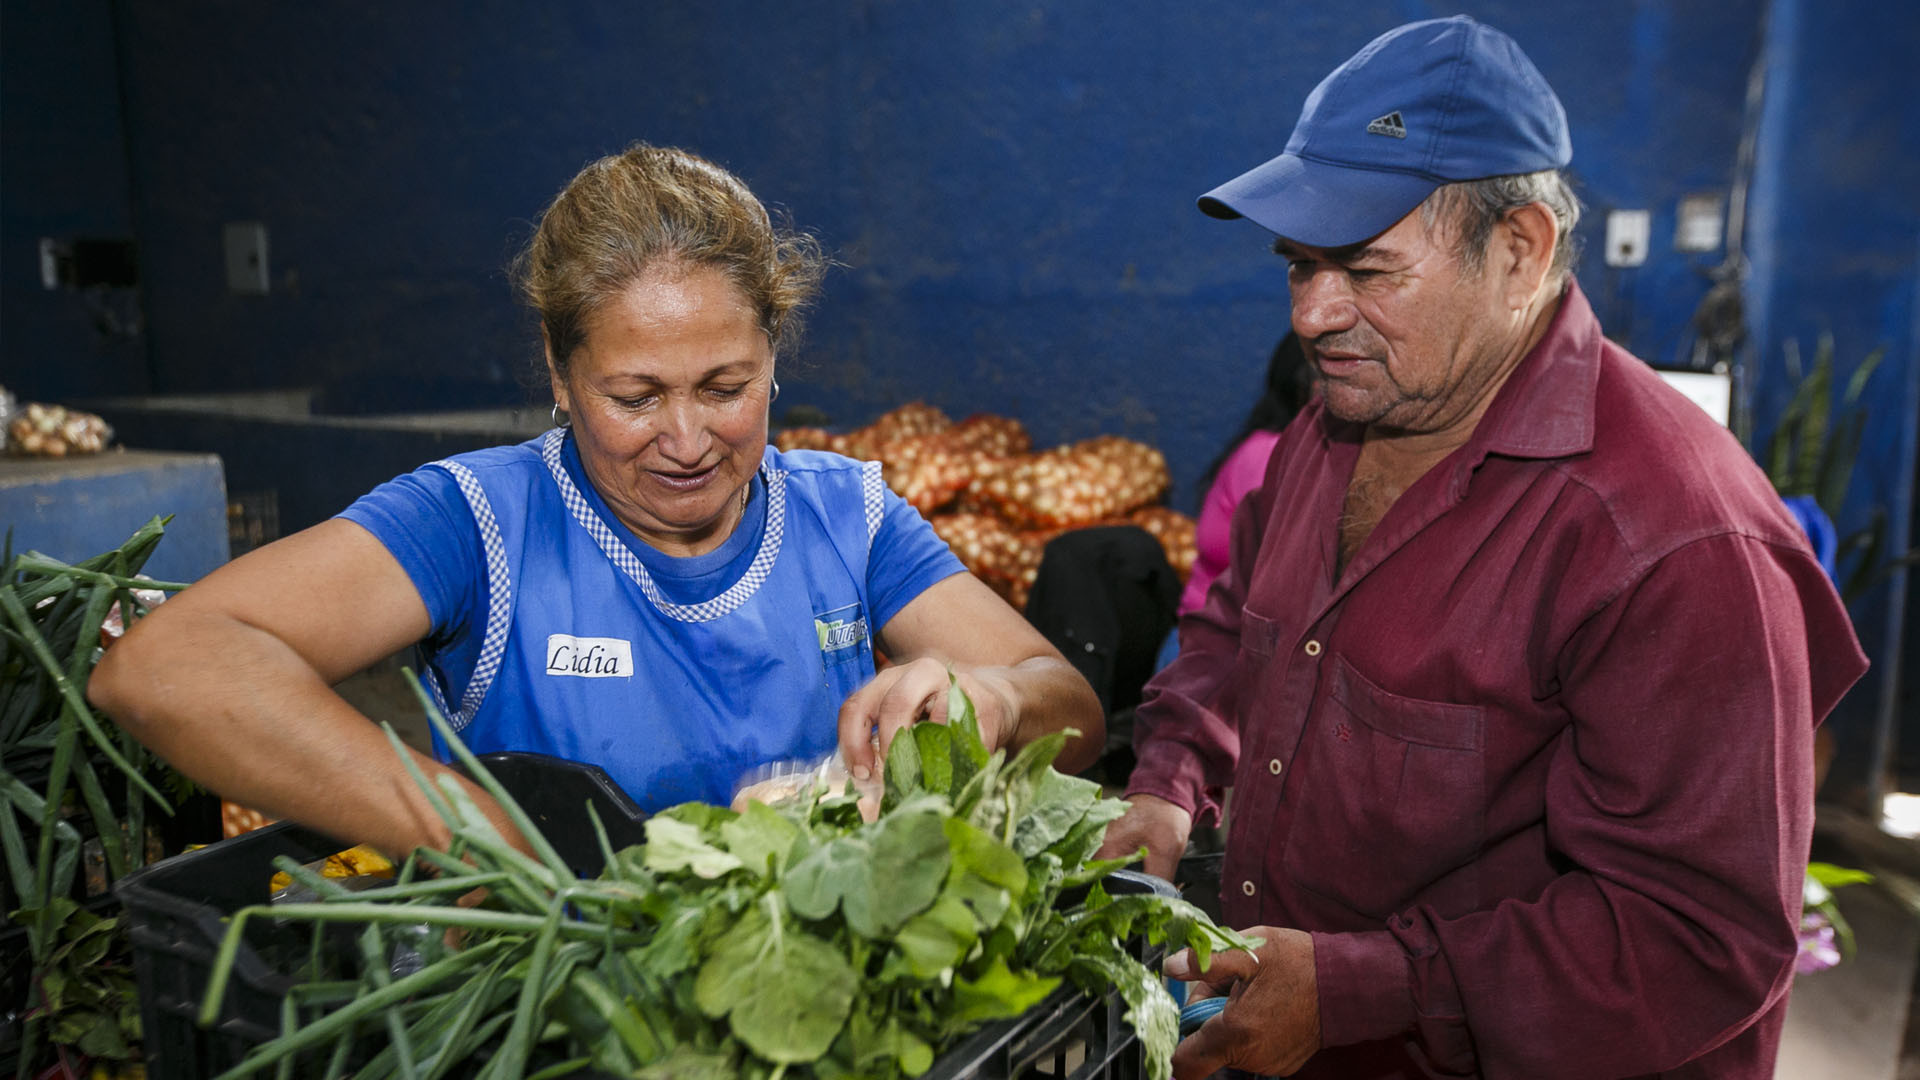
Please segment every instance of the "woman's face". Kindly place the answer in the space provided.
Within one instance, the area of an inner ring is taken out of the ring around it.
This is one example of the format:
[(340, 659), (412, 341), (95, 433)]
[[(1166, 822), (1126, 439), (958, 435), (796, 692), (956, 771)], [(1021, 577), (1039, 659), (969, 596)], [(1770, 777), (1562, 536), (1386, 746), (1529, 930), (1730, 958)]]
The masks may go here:
[(682, 556), (711, 552), (729, 536), (740, 519), (745, 492), (765, 453), (773, 352), (748, 302), (723, 274), (711, 268), (670, 266), (649, 272), (587, 317), (585, 342), (574, 352), (564, 378), (548, 362), (556, 400), (569, 414), (585, 472), (611, 510), (644, 541), (667, 554)]

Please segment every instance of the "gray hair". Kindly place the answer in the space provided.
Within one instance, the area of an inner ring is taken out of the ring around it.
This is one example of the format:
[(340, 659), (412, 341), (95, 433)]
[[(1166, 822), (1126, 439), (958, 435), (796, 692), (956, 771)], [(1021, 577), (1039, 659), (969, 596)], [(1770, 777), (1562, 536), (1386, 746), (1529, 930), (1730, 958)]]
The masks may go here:
[(1556, 245), (1551, 271), (1558, 282), (1570, 277), (1579, 246), (1574, 231), (1581, 215), (1581, 206), (1562, 172), (1554, 169), (1445, 184), (1432, 193), (1420, 207), (1423, 222), (1430, 228), (1438, 221), (1445, 221), (1452, 234), (1456, 252), (1466, 270), (1477, 272), (1484, 267), (1487, 246), (1494, 226), (1514, 210), (1537, 201), (1546, 205), (1556, 221)]

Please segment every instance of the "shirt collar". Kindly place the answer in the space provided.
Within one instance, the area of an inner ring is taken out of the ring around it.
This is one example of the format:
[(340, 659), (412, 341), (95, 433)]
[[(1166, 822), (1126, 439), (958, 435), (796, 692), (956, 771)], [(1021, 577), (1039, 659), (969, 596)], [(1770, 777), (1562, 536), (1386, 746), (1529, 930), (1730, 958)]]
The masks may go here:
[(1546, 333), (1509, 376), (1472, 434), (1468, 458), (1475, 466), (1489, 454), (1538, 459), (1566, 457), (1593, 449), (1595, 398), (1604, 340), (1597, 320), (1577, 282), (1570, 281)]
[[(1570, 279), (1549, 329), (1506, 380), (1458, 457), (1466, 475), (1492, 453), (1522, 458), (1549, 459), (1590, 452), (1594, 441), (1594, 410), (1603, 339), (1598, 321), (1577, 282)], [(1321, 407), (1319, 433), (1323, 448), (1340, 441), (1359, 446), (1363, 428), (1334, 418)]]

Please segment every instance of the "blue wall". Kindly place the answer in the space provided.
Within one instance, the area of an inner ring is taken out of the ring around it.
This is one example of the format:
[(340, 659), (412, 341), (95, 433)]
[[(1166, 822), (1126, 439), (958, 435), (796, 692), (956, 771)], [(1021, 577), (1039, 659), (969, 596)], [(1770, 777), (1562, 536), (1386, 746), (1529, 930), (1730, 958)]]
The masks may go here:
[[(1403, 20), (1466, 11), (1510, 32), (1533, 57), (1568, 105), (1587, 220), (1581, 279), (1611, 334), (1656, 364), (1688, 355), (1690, 318), (1721, 255), (1672, 251), (1675, 205), (1684, 194), (1729, 191), (1756, 57), (1771, 69), (1750, 226), (1753, 401), (1763, 437), (1787, 392), (1779, 342), (1831, 329), (1844, 358), (1889, 346), (1848, 529), (1875, 503), (1910, 517), (1916, 362), (1916, 26), (1912, 5), (1854, 0), (1646, 0), (1617, 4), (1349, 2), (1188, 5), (1066, 0), (1045, 4), (863, 0), (674, 4), (485, 2), (397, 5), (351, 0), (305, 5), (87, 0), (62, 8), (2, 0), (6, 110), (0, 292), (6, 378), (39, 355), (82, 358), (70, 376), (34, 375), (51, 395), (133, 378), (70, 312), (74, 298), (22, 288), (33, 238), (49, 230), (137, 228), (147, 282), (146, 363), (160, 392), (323, 384), (373, 407), (524, 401), (537, 340), (503, 273), (539, 210), (581, 163), (639, 138), (694, 147), (727, 165), (825, 241), (840, 261), (782, 397), (854, 424), (908, 398), (1020, 416), (1044, 443), (1113, 430), (1161, 445), (1174, 465), (1176, 506), (1193, 507), (1197, 477), (1241, 414), (1287, 316), (1282, 273), (1259, 228), (1201, 217), (1194, 196), (1279, 150), (1312, 83), (1375, 34)], [(273, 293), (257, 298), (226, 293), (219, 233), (232, 220), (262, 220), (270, 230)], [(1646, 266), (1609, 271), (1596, 256), (1607, 210), (1652, 210), (1654, 246)], [(1887, 590), (1860, 608), (1861, 628), (1884, 672), (1902, 613)], [(1848, 703), (1843, 742), (1860, 746), (1889, 697), (1874, 683)], [(22, 146), (59, 151), (39, 172), (22, 162)], [(125, 91), (125, 147), (114, 124)]]
[[(1162, 445), (1174, 463), (1180, 505), (1195, 503), (1194, 481), (1258, 381), (1267, 350), (1287, 322), (1282, 275), (1256, 226), (1211, 222), (1192, 209), (1196, 194), (1277, 151), (1311, 83), (1379, 30), (1450, 6), (1375, 2), (1329, 12), (1324, 5), (1245, 4), (1198, 20), (1185, 5), (850, 3), (655, 5), (466, 4), (454, 9), (350, 2), (302, 6), (202, 2), (120, 7), (157, 389), (179, 391), (346, 381), (403, 397), (416, 386), (457, 399), (522, 400), (518, 378), (535, 358), (530, 324), (514, 303), (502, 269), (539, 209), (582, 162), (638, 138), (693, 146), (731, 166), (840, 257), (787, 402), (816, 404), (849, 423), (919, 395), (960, 413), (984, 408), (1022, 416), (1044, 442), (1118, 430)], [(1607, 208), (1647, 207), (1666, 237), (1681, 193), (1726, 189), (1761, 4), (1595, 5), (1572, 34), (1562, 17), (1519, 2), (1468, 6), (1527, 46), (1569, 104), (1593, 242)], [(1693, 258), (1659, 248), (1644, 268), (1608, 272), (1591, 259), (1583, 275), (1612, 332), (1652, 358), (1683, 352), (1686, 320), (1706, 285)], [(263, 298), (227, 294), (219, 249), (222, 222), (253, 219), (269, 226), (274, 293)]]
[(61, 399), (84, 395), (146, 392), (150, 380), (144, 339), (96, 329), (97, 309), (119, 317), (138, 311), (134, 296), (123, 291), (91, 297), (42, 289), (39, 266), (40, 237), (132, 238), (134, 234), (117, 67), (114, 15), (107, 0), (26, 4), (10, 0), (0, 7), (0, 383), (25, 396)]
[[(1920, 425), (1920, 339), (1916, 332), (1920, 275), (1920, 115), (1901, 105), (1920, 93), (1913, 57), (1920, 54), (1920, 20), (1910, 7), (1853, 2), (1840, 4), (1774, 0), (1769, 15), (1767, 97), (1752, 201), (1750, 319), (1759, 350), (1754, 405), (1761, 432), (1769, 430), (1793, 391), (1783, 344), (1795, 340), (1808, 358), (1821, 334), (1832, 334), (1838, 379), (1844, 379), (1877, 347), (1888, 351), (1870, 386), (1871, 405), (1853, 485), (1839, 525), (1842, 536), (1869, 524), (1874, 506), (1887, 509), (1889, 549), (1900, 552), (1912, 543), (1916, 427)], [(1893, 741), (1920, 752), (1920, 716), (1890, 679), (1909, 617), (1904, 576), (1853, 605), (1855, 623), (1877, 667), (1836, 713), (1832, 725), (1844, 748), (1834, 781), (1864, 787), (1889, 765)], [(1920, 679), (1920, 670), (1908, 667), (1906, 680)]]

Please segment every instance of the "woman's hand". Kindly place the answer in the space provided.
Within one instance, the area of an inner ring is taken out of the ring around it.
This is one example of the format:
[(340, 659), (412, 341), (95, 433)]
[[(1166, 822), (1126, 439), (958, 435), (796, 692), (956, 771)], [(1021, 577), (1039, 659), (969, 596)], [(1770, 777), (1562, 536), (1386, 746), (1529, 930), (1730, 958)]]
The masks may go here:
[[(840, 746), (852, 776), (868, 780), (883, 762), (896, 734), (918, 721), (948, 722), (949, 672), (947, 664), (927, 656), (907, 663), (890, 666), (842, 703), (838, 723)], [(991, 749), (1003, 745), (1006, 735), (1017, 728), (1016, 692), (1005, 677), (988, 671), (955, 671), (952, 676), (973, 701), (975, 716), (983, 742)]]
[(1092, 764), (1105, 744), (1105, 719), (1099, 699), (1089, 684), (1029, 622), (970, 573), (955, 573), (924, 590), (876, 631), (876, 646), (896, 662), (846, 700), (838, 720), (841, 751), (852, 773), (873, 776), (895, 734), (918, 719), (945, 720), (949, 669), (973, 701), (983, 739), (990, 749), (1015, 750), (1050, 733), (1066, 729), (1077, 731), (1057, 760), (1056, 767), (1069, 774)]

